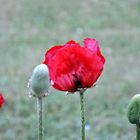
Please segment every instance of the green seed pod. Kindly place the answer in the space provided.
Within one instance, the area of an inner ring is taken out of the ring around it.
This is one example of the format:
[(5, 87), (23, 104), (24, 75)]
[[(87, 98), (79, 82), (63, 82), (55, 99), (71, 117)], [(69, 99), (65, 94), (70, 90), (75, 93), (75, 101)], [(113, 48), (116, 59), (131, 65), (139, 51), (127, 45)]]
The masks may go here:
[(139, 124), (140, 122), (140, 94), (138, 94), (134, 96), (130, 101), (128, 106), (127, 115), (129, 122), (133, 124)]
[(29, 81), (29, 87), (31, 91), (30, 92), (30, 96), (40, 97), (44, 97), (44, 96), (48, 95), (49, 86), (50, 86), (49, 82), (49, 78), (48, 69), (46, 65), (45, 64), (41, 64), (36, 67), (35, 68), (33, 71), (31, 78)]

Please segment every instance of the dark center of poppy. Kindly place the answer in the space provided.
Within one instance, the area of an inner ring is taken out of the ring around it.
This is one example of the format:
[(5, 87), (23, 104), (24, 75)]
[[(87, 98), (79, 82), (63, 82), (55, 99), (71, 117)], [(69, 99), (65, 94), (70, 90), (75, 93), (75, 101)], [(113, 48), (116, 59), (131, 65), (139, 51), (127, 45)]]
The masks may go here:
[(82, 88), (82, 84), (79, 76), (75, 74), (73, 74), (75, 87), (75, 91), (77, 91), (78, 88)]

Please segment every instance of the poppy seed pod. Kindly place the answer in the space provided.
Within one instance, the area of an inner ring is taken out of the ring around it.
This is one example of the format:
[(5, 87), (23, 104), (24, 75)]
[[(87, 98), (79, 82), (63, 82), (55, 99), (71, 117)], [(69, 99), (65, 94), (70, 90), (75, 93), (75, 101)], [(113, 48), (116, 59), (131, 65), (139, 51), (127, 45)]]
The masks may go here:
[(31, 78), (29, 81), (29, 85), (31, 92), (30, 91), (30, 96), (40, 97), (44, 97), (44, 96), (48, 95), (49, 83), (48, 69), (46, 65), (42, 64), (41, 64), (36, 67), (35, 68), (33, 71)]
[(129, 122), (133, 124), (139, 124), (140, 122), (140, 94), (138, 94), (134, 96), (130, 101), (128, 106), (127, 115)]

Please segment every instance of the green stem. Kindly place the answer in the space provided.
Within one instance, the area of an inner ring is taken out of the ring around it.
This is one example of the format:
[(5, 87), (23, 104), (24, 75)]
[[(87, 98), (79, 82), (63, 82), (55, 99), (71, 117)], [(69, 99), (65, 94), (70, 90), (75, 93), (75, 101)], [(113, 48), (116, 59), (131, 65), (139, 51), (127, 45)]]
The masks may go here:
[(85, 140), (85, 115), (84, 102), (84, 92), (80, 92), (80, 96), (81, 110), (81, 126), (82, 130), (81, 128), (81, 134), (82, 140)]
[(42, 112), (43, 112), (42, 109), (42, 99), (43, 98), (39, 97), (37, 99), (37, 108), (38, 122), (38, 140), (43, 140), (43, 129), (42, 122), (43, 118), (42, 115), (43, 117)]
[(140, 140), (140, 124), (136, 124), (136, 140)]

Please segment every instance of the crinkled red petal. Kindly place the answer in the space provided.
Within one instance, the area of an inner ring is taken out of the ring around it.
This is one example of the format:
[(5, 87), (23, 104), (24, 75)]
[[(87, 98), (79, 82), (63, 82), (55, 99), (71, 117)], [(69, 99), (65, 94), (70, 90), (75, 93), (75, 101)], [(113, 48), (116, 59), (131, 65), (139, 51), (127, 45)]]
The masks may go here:
[(77, 88), (87, 88), (92, 86), (96, 81), (101, 74), (105, 60), (100, 51), (98, 43), (95, 39), (88, 38), (84, 40), (84, 47), (81, 47), (79, 44), (72, 40), (67, 43), (63, 46), (56, 46), (49, 50), (46, 54), (44, 63), (47, 64), (49, 68), (50, 78), (54, 82), (53, 87), (59, 90), (73, 92), (77, 90)]

